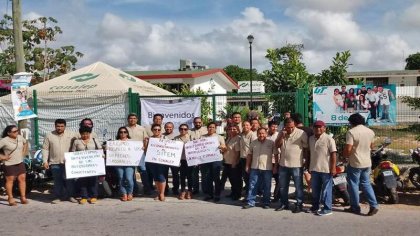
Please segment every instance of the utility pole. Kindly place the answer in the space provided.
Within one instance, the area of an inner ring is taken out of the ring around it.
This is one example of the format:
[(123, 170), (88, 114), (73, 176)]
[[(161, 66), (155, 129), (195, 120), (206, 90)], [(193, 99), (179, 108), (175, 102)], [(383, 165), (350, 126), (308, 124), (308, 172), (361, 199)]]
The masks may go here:
[[(25, 72), (25, 62), (23, 46), (22, 24), (21, 19), (21, 0), (12, 0), (12, 9), (13, 27), (14, 43), (15, 53), (16, 71), (17, 73), (21, 72)], [(20, 130), (27, 128), (28, 123), (27, 120), (22, 120), (18, 122), (18, 126)]]
[(16, 68), (16, 72), (25, 72), (25, 62), (23, 46), (22, 26), (21, 17), (21, 0), (13, 0), (12, 3), (12, 8), (13, 26), (14, 40), (15, 54)]

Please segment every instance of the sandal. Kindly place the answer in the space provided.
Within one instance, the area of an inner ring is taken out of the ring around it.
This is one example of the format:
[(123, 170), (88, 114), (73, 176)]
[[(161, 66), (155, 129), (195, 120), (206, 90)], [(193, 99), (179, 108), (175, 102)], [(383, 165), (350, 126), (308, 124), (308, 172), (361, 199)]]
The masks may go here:
[(11, 206), (17, 206), (17, 205), (16, 201), (12, 201), (12, 202), (9, 201), (8, 205)]
[(21, 197), (20, 200), (21, 200), (21, 204), (27, 204), (30, 202), (25, 198), (27, 197)]

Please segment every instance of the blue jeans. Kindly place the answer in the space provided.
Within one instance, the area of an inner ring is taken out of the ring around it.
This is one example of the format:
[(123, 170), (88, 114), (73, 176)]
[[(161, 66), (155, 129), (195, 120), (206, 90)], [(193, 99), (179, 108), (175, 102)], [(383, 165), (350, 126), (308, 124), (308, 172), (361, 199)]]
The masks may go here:
[(90, 177), (86, 177), (80, 178), (79, 177), (78, 182), (80, 186), (80, 192), (81, 198), (85, 199), (92, 198), (97, 198), (98, 194), (98, 178), (97, 176), (94, 176)]
[(320, 202), (323, 206), (323, 210), (326, 211), (331, 211), (332, 209), (332, 193), (333, 183), (332, 179), (333, 179), (330, 173), (325, 173), (313, 171), (311, 173), (312, 201), (312, 208), (315, 209), (319, 209), (319, 204)]
[(119, 185), (119, 188), (120, 194), (133, 194), (134, 184), (134, 167), (130, 166), (119, 166), (115, 167), (117, 173)]
[[(146, 194), (151, 192), (153, 185), (153, 181), (150, 181), (149, 179), (149, 175), (147, 171), (145, 166), (139, 166), (138, 169), (139, 172), (141, 177), (141, 181), (143, 186), (143, 192)], [(152, 185), (149, 183), (152, 182)]]
[(64, 164), (51, 164), (50, 166), (50, 170), (51, 170), (54, 182), (53, 193), (56, 198), (73, 197), (74, 197), (75, 181), (74, 179), (66, 179), (65, 174), (65, 168)]
[(297, 206), (302, 207), (303, 203), (304, 194), (303, 189), (303, 168), (301, 167), (292, 168), (280, 166), (279, 168), (279, 172), (280, 194), (280, 201), (282, 206), (288, 206), (288, 197), (289, 191), (290, 177), (292, 177), (294, 182), (295, 188), (295, 192), (297, 204)]
[(369, 205), (374, 208), (378, 208), (378, 204), (375, 196), (374, 191), (370, 182), (370, 175), (371, 169), (370, 167), (364, 168), (355, 168), (348, 165), (347, 169), (347, 173), (348, 189), (350, 197), (350, 205), (352, 210), (356, 212), (360, 212), (359, 199), (359, 183), (362, 188), (363, 192), (367, 198)]
[(250, 170), (249, 179), (249, 187), (247, 201), (248, 201), (248, 205), (255, 206), (255, 201), (257, 193), (260, 188), (260, 184), (262, 184), (263, 188), (263, 204), (266, 205), (270, 205), (271, 187), (272, 170), (266, 170), (252, 169)]

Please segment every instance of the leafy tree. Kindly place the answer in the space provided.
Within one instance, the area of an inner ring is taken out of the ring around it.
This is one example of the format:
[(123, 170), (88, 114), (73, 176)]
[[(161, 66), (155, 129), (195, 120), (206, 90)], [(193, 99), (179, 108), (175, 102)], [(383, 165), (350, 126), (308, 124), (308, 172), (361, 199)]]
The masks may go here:
[(302, 61), (302, 54), (303, 44), (289, 44), (284, 47), (273, 49), (268, 49), (266, 57), (270, 62), (272, 68), (263, 72), (265, 79), (265, 83), (267, 92), (275, 92), (282, 91), (287, 92), (294, 91), (298, 88), (302, 88), (306, 86), (305, 85), (313, 83), (313, 76), (310, 76), (306, 69), (306, 67)]
[[(45, 77), (52, 78), (69, 72), (74, 69), (78, 59), (84, 55), (74, 49), (76, 48), (70, 45), (53, 48), (49, 47), (50, 43), (56, 40), (58, 35), (63, 33), (61, 29), (57, 24), (57, 20), (51, 17), (41, 17), (31, 20), (26, 20), (22, 22), (23, 26), (22, 28), (24, 52), (26, 61), (25, 66), (26, 71), (31, 72), (40, 79), (41, 73), (45, 72)], [(12, 17), (4, 14), (4, 18), (0, 22), (0, 44), (3, 49), (0, 53), (0, 73), (3, 75), (11, 75), (16, 72), (15, 65), (13, 32), (12, 25)]]
[(419, 70), (420, 68), (420, 52), (417, 52), (417, 53), (409, 55), (406, 59), (406, 63), (405, 70)]
[(405, 103), (409, 106), (410, 106), (412, 110), (419, 110), (420, 108), (420, 98), (416, 97), (404, 96), (400, 96), (402, 97), (399, 97), (403, 103)]
[(323, 70), (322, 71), (317, 77), (317, 86), (332, 86), (336, 85), (337, 86), (350, 84), (347, 78), (346, 77), (347, 70), (349, 65), (348, 66), (348, 61), (351, 55), (352, 54), (348, 51), (343, 51), (345, 52), (337, 52), (335, 56), (332, 61), (332, 65), (327, 69)]
[[(230, 77), (236, 81), (249, 81), (250, 79), (250, 72), (248, 67), (248, 69), (239, 67), (238, 65), (229, 65), (224, 68), (224, 70)], [(253, 69), (252, 72), (252, 76), (253, 80), (258, 81), (256, 80), (261, 80), (263, 79), (263, 75), (259, 74), (256, 69)]]

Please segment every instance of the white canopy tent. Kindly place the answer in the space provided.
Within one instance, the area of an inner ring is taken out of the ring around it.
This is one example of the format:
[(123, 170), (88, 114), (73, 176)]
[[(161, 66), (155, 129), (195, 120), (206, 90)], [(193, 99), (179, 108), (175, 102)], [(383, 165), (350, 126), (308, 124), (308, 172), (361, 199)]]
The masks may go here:
[[(34, 91), (36, 90), (37, 97), (38, 129), (41, 142), (46, 133), (54, 129), (54, 120), (59, 118), (67, 120), (67, 128), (77, 131), (79, 126), (79, 122), (84, 118), (91, 118), (94, 123), (94, 132), (98, 135), (100, 140), (105, 139), (114, 139), (118, 128), (126, 124), (126, 117), (129, 112), (129, 101), (127, 95), (130, 87), (133, 93), (137, 93), (142, 96), (174, 95), (167, 91), (110, 66), (102, 62), (97, 62), (72, 72), (33, 86), (29, 87), (29, 101), (33, 100)], [(7, 125), (15, 123), (13, 119), (13, 111), (10, 96), (0, 97), (0, 124), (2, 129)], [(31, 119), (31, 131), (35, 130), (34, 123)]]

